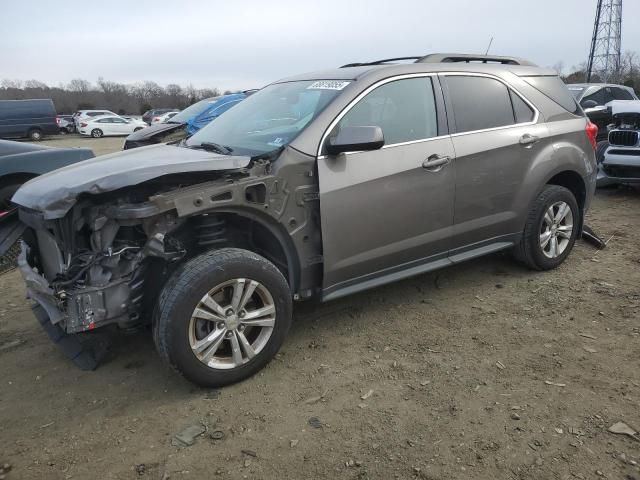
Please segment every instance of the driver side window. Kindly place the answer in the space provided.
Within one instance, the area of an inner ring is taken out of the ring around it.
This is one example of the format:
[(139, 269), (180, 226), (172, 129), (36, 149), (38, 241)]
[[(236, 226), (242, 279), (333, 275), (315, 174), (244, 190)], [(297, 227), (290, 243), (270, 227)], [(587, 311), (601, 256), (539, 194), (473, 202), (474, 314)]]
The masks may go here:
[(386, 146), (410, 141), (426, 139), (437, 136), (437, 118), (432, 79), (428, 77), (419, 77), (392, 81), (373, 90), (364, 97), (341, 119), (332, 132), (331, 136), (336, 135), (343, 126), (378, 126), (382, 129)]

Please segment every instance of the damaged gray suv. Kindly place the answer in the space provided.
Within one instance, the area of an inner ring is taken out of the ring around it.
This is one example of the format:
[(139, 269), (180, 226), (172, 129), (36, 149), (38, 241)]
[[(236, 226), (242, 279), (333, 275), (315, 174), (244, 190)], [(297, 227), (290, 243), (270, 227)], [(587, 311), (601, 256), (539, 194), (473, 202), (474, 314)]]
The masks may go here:
[(313, 299), (326, 301), (508, 248), (528, 267), (539, 270), (555, 268), (567, 258), (578, 236), (596, 184), (594, 145), (597, 132), (556, 74), (516, 58), (439, 54), (358, 64), (281, 80), (265, 87), (185, 141), (115, 153), (72, 165), (29, 181), (13, 196), (21, 223), (2, 230), (23, 239), (19, 266), (39, 321), (76, 361), (83, 352), (71, 339), (75, 334), (114, 324), (125, 329), (150, 323), (159, 355), (191, 381), (204, 386), (221, 386), (244, 379), (264, 367), (279, 349), (292, 321), (292, 302)]

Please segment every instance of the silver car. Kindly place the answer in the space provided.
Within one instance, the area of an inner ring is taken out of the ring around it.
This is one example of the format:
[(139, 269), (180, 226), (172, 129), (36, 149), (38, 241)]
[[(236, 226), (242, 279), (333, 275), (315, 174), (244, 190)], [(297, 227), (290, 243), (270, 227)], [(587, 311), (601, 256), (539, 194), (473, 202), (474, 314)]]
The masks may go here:
[(594, 193), (596, 177), (595, 144), (597, 131), (557, 75), (518, 58), (441, 54), (354, 64), (332, 70), (298, 75), (266, 86), (186, 140), (119, 152), (58, 170), (28, 182), (14, 195), (22, 227), (11, 231), (25, 239), (19, 263), (38, 320), (75, 362), (84, 368), (95, 368), (96, 359), (72, 340), (74, 334), (115, 324), (125, 329), (151, 323), (159, 355), (191, 381), (204, 386), (221, 386), (242, 380), (264, 367), (279, 349), (291, 323), (293, 301), (331, 300), (497, 251), (509, 250), (530, 269), (554, 269), (569, 256)]

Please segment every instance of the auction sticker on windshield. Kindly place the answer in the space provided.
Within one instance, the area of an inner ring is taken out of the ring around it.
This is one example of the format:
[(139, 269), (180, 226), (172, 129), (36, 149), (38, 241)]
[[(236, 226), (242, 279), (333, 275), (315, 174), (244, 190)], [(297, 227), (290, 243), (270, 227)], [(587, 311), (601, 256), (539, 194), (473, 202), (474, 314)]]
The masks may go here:
[(316, 81), (306, 88), (308, 89), (331, 90), (342, 90), (351, 82), (346, 81), (322, 80), (324, 81)]

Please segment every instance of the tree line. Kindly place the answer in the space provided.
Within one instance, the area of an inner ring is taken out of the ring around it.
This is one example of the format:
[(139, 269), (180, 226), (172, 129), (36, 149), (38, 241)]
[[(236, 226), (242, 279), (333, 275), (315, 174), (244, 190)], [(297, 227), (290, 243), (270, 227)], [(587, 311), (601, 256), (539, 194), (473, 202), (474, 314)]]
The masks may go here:
[[(29, 80), (25, 81), (5, 79), (0, 80), (0, 100), (11, 100), (49, 98), (53, 101), (58, 114), (70, 114), (78, 110), (87, 109), (106, 109), (122, 115), (127, 114), (141, 114), (152, 108), (173, 108), (182, 109), (202, 99), (220, 95), (222, 92), (216, 88), (197, 89), (190, 85), (185, 87), (177, 84), (169, 84), (164, 87), (152, 81), (146, 81), (135, 84), (123, 84), (99, 78), (95, 84), (83, 79), (73, 79), (66, 85), (61, 85), (53, 87), (37, 80)], [(231, 93), (228, 89), (224, 94)]]
[[(594, 73), (591, 79), (592, 83), (604, 82), (624, 85), (633, 88), (638, 93), (640, 93), (640, 58), (637, 52), (631, 51), (627, 51), (621, 57), (619, 70), (613, 73), (607, 78), (601, 78), (598, 74)], [(587, 62), (584, 62), (577, 66), (572, 67), (570, 73), (564, 73), (564, 63), (561, 61), (555, 64), (552, 68), (559, 74), (565, 83), (586, 83)]]

